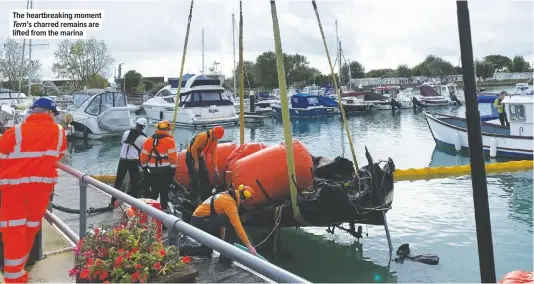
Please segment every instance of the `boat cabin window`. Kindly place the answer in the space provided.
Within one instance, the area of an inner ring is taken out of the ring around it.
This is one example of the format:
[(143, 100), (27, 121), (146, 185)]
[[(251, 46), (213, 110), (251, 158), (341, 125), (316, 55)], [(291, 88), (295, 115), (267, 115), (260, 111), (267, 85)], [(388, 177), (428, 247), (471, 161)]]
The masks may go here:
[(312, 105), (319, 104), (319, 102), (317, 98), (315, 97), (311, 97), (307, 98), (309, 104)]
[(85, 112), (91, 115), (98, 115), (100, 114), (100, 110), (101, 96), (99, 95), (97, 96), (95, 96), (86, 109)]
[(165, 97), (163, 98), (165, 102), (173, 104), (175, 103), (174, 98), (175, 97)]
[(87, 113), (91, 115), (98, 115), (110, 108), (115, 107), (126, 107), (126, 97), (124, 94), (120, 93), (105, 92), (95, 96), (89, 104), (85, 111)]
[(526, 121), (525, 107), (521, 104), (511, 104), (509, 109), (510, 111), (510, 119), (513, 121), (517, 121), (522, 122)]
[(160, 90), (156, 96), (160, 96), (164, 97), (166, 96), (170, 96), (172, 95), (170, 91), (166, 89), (161, 89), (163, 90)]
[(90, 96), (89, 94), (85, 93), (77, 93), (73, 94), (73, 105), (77, 108), (79, 108)]

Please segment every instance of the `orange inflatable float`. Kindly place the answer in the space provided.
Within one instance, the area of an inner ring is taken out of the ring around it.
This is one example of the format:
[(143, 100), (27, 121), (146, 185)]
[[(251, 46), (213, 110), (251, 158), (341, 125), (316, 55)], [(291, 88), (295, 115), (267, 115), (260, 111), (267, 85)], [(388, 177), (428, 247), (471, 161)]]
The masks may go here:
[[(208, 169), (209, 177), (209, 181), (211, 185), (224, 185), (224, 175), (227, 168), (227, 162), (228, 158), (233, 151), (237, 148), (237, 145), (233, 143), (222, 143), (217, 145), (217, 166), (219, 173), (220, 178), (217, 184), (215, 178), (215, 173), (210, 156), (205, 160)], [(186, 149), (177, 154), (177, 165), (175, 175), (176, 180), (183, 186), (190, 190), (190, 182), (186, 160)]]
[(510, 272), (503, 276), (499, 283), (507, 284), (518, 283), (534, 283), (534, 281), (533, 272), (524, 271), (520, 270), (518, 270)]
[[(273, 200), (281, 200), (286, 199), (289, 195), (289, 181), (285, 147), (282, 143), (281, 145), (274, 145), (240, 159), (235, 162), (230, 169), (232, 178), (232, 183), (235, 189), (241, 184), (247, 185), (251, 187), (252, 199), (242, 205), (247, 209), (251, 209), (268, 201), (268, 199), (263, 192), (257, 182), (258, 180), (269, 197)], [(299, 140), (293, 140), (295, 168), (296, 172), (296, 182), (299, 191), (303, 191), (313, 185), (313, 178), (312, 173), (313, 163), (311, 155), (304, 145)]]
[(263, 149), (267, 148), (268, 147), (264, 144), (260, 142), (255, 142), (253, 143), (247, 143), (243, 144), (238, 147), (232, 152), (228, 158), (228, 168), (231, 168), (233, 164), (237, 161), (242, 158), (250, 155)]

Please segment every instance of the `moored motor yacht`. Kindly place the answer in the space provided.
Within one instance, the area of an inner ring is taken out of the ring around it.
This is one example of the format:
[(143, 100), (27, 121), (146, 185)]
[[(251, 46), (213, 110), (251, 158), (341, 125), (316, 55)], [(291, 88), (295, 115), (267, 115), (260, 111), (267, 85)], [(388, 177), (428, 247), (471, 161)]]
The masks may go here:
[[(211, 78), (203, 75), (187, 74), (182, 77), (182, 84), (179, 96), (179, 102), (177, 112), (176, 125), (181, 127), (196, 128), (204, 128), (216, 125), (236, 125), (240, 122), (237, 114), (232, 101), (228, 96), (223, 94), (225, 90), (222, 86), (223, 80), (216, 78)], [(144, 102), (142, 106), (150, 120), (156, 121), (165, 120), (173, 121), (174, 116), (175, 104), (177, 95), (179, 78), (169, 78), (169, 84), (163, 88), (152, 98)]]
[(404, 90), (403, 94), (411, 98), (414, 104), (418, 106), (425, 107), (433, 107), (446, 106), (450, 105), (452, 101), (448, 96), (444, 96), (437, 93), (435, 89), (431, 86), (427, 84), (423, 84), (412, 88), (408, 88)]
[(103, 139), (109, 137), (121, 135), (123, 132), (135, 126), (134, 125), (131, 113), (139, 108), (127, 106), (127, 96), (119, 91), (100, 89), (87, 89), (73, 93), (73, 103), (67, 107), (67, 111), (72, 115), (72, 125), (74, 128), (74, 136), (86, 139)]
[(376, 93), (390, 99), (391, 101), (391, 106), (397, 108), (402, 109), (413, 108), (413, 103), (411, 98), (403, 93), (400, 86), (382, 86), (380, 87), (376, 87), (374, 90)]
[[(319, 101), (317, 96), (312, 95), (308, 94), (303, 94), (299, 93), (289, 97), (289, 113), (291, 118), (311, 118), (325, 116), (330, 113), (329, 108), (322, 105)], [(274, 115), (281, 116), (282, 111), (281, 102), (276, 102), (271, 105)]]

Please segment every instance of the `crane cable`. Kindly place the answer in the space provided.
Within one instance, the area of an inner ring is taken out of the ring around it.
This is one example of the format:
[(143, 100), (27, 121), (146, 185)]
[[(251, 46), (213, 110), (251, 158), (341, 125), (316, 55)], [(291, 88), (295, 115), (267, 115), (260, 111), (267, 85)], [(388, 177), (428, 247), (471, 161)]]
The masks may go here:
[(297, 202), (297, 190), (295, 182), (295, 167), (290, 118), (287, 93), (287, 89), (283, 56), (281, 44), (280, 32), (275, 1), (271, 0), (271, 9), (276, 58), (278, 80), (280, 92), (281, 112), (283, 124), (285, 141), (286, 154), (289, 182), (290, 193), (294, 219), (296, 220), (298, 224), (304, 225), (308, 225), (308, 224), (301, 215)]
[(335, 90), (338, 98), (338, 102), (346, 132), (352, 154), (356, 175), (358, 171), (358, 165), (352, 140), (344, 109), (342, 104), (341, 95), (340, 89), (338, 89), (335, 75), (333, 67), (329, 53), (327, 44), (322, 26), (319, 15), (316, 2), (315, 0), (312, 0), (312, 4), (314, 8), (322, 38), (328, 60), (331, 71), (332, 78)]
[(189, 14), (187, 27), (186, 34), (182, 56), (182, 59), (180, 72), (178, 86), (177, 94), (175, 100), (175, 104), (173, 120), (172, 125), (172, 135), (174, 138), (174, 133), (177, 116), (178, 109), (180, 98), (181, 87), (183, 78), (183, 73), (185, 62), (187, 47), (188, 42), (191, 23), (192, 17), (192, 13), (194, 2), (194, 0), (191, 0), (191, 2)]
[(244, 124), (245, 126), (244, 117), (244, 73), (243, 50), (243, 22), (242, 5), (242, 1), (240, 0), (239, 5), (240, 3), (240, 9), (239, 32), (239, 62), (240, 60), (239, 69), (239, 81), (240, 103), (240, 145), (244, 145)]

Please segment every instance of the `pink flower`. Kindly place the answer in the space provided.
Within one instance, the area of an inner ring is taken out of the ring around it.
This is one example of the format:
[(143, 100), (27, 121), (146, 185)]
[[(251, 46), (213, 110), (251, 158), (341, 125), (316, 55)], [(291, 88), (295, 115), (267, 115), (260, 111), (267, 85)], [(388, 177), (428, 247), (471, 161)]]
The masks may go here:
[(69, 273), (69, 277), (73, 277), (77, 275), (80, 271), (75, 267), (68, 271)]

